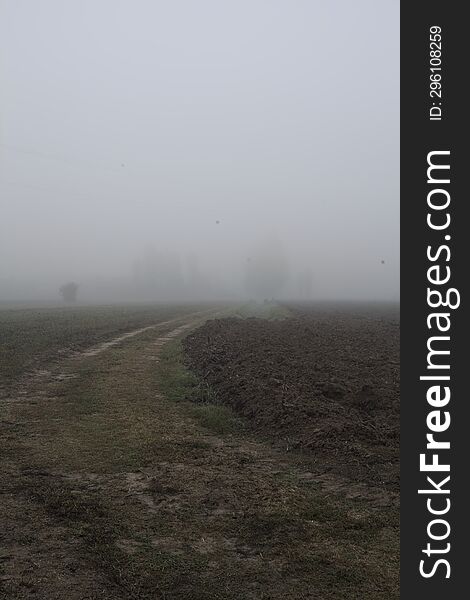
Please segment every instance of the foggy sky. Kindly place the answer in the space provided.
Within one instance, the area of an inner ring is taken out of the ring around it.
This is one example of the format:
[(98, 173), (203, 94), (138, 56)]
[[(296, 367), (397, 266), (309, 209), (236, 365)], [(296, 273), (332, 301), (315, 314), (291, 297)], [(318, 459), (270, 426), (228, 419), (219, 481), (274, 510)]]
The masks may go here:
[(55, 298), (59, 284), (71, 279), (81, 284), (83, 299), (110, 295), (109, 300), (124, 299), (149, 256), (169, 256), (185, 278), (194, 264), (204, 275), (207, 290), (224, 290), (228, 295), (247, 294), (243, 289), (243, 266), (267, 240), (275, 239), (285, 254), (291, 276), (281, 295), (296, 296), (296, 273), (311, 269), (313, 298), (399, 298), (399, 0), (40, 0), (0, 0), (0, 300), (25, 296)]

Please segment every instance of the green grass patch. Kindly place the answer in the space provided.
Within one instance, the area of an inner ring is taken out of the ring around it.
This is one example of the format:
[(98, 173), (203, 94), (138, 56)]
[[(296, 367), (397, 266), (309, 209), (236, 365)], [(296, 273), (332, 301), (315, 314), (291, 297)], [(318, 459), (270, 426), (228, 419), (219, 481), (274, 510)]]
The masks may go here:
[(195, 376), (184, 367), (182, 357), (182, 347), (180, 341), (173, 341), (166, 344), (161, 351), (159, 362), (157, 368), (159, 390), (163, 393), (166, 398), (173, 401), (184, 401), (194, 396), (198, 387), (198, 382)]
[(180, 340), (176, 340), (166, 344), (162, 349), (157, 369), (158, 383), (159, 388), (167, 399), (177, 402), (189, 401), (195, 404), (191, 409), (191, 413), (200, 423), (204, 427), (218, 434), (225, 434), (234, 433), (242, 429), (243, 423), (230, 408), (219, 404), (215, 390), (206, 382), (199, 379), (185, 367), (183, 360), (183, 348)]
[(203, 426), (217, 434), (226, 434), (238, 432), (241, 428), (242, 424), (240, 420), (236, 418), (233, 412), (228, 407), (209, 404), (202, 404), (204, 405), (195, 406), (193, 412), (194, 415)]

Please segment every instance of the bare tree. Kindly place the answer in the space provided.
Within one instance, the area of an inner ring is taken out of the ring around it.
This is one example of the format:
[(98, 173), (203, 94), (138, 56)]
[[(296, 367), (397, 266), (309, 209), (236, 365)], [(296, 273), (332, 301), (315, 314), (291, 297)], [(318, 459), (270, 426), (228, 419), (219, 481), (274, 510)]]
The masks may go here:
[(261, 242), (251, 255), (246, 261), (245, 266), (245, 287), (250, 296), (255, 299), (273, 299), (282, 291), (289, 278), (289, 267), (284, 248), (280, 240), (275, 237), (271, 237)]
[(299, 295), (300, 298), (306, 300), (311, 299), (312, 295), (313, 285), (313, 277), (312, 270), (308, 267), (299, 272), (297, 279)]
[(62, 285), (59, 290), (59, 291), (65, 302), (75, 302), (77, 298), (78, 288), (78, 284), (72, 281)]

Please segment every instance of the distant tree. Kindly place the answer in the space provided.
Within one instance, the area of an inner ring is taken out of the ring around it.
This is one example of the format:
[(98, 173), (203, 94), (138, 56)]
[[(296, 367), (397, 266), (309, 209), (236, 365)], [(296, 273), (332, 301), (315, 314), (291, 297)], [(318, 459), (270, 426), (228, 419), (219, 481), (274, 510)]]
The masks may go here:
[(78, 288), (78, 284), (72, 281), (64, 284), (60, 287), (59, 291), (65, 302), (75, 302), (77, 298)]
[(313, 275), (311, 269), (307, 267), (298, 273), (298, 280), (297, 278), (299, 294), (300, 298), (305, 300), (312, 298), (313, 280)]
[(284, 248), (280, 240), (274, 237), (263, 240), (246, 261), (245, 266), (245, 286), (248, 293), (252, 298), (260, 300), (269, 299), (275, 299), (278, 294), (281, 293), (289, 278), (289, 268)]
[(146, 299), (163, 300), (172, 300), (183, 297), (185, 284), (180, 257), (178, 253), (162, 250), (158, 250), (152, 246), (149, 246), (142, 257), (134, 261), (133, 268), (133, 275), (136, 288)]

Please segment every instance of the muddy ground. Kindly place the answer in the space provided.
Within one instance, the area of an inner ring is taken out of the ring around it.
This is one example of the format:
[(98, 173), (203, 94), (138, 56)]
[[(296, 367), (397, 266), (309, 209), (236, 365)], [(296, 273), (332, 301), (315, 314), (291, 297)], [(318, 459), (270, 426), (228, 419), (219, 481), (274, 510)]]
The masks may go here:
[(399, 318), (397, 310), (392, 307), (375, 306), (323, 308), (319, 307), (292, 306), (292, 318), (283, 320), (223, 318), (210, 321), (187, 337), (184, 342), (186, 364), (213, 390), (217, 401), (228, 405), (248, 420), (254, 430), (266, 436), (288, 451), (298, 451), (314, 460), (317, 472), (337, 474), (372, 487), (379, 487), (391, 492), (397, 492), (399, 484)]

